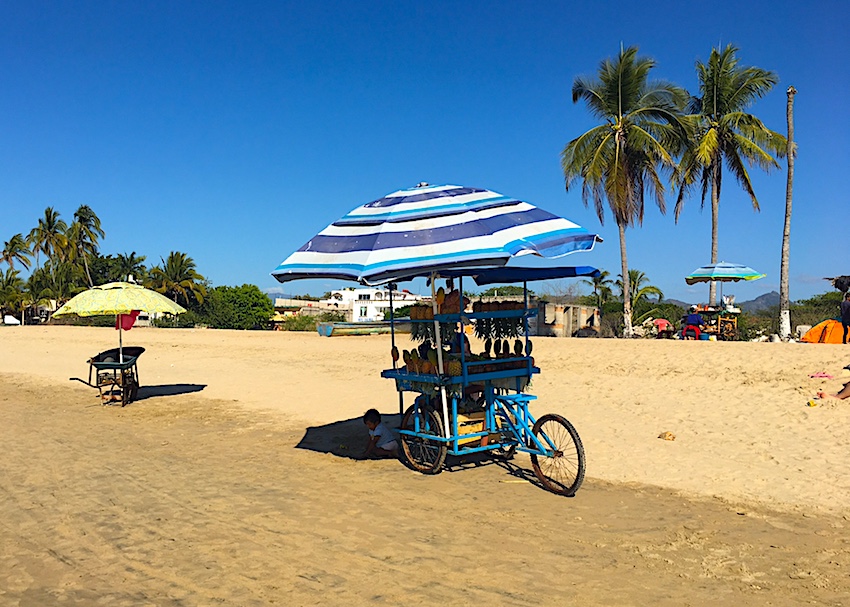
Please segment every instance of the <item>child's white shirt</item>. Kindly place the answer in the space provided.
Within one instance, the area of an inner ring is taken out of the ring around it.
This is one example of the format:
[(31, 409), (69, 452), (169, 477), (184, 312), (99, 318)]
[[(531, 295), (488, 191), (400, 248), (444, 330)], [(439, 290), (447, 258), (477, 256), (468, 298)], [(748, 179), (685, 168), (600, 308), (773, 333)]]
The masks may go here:
[(381, 422), (376, 426), (374, 430), (369, 430), (369, 435), (372, 437), (378, 437), (376, 445), (377, 447), (382, 448), (388, 443), (396, 440), (391, 430)]

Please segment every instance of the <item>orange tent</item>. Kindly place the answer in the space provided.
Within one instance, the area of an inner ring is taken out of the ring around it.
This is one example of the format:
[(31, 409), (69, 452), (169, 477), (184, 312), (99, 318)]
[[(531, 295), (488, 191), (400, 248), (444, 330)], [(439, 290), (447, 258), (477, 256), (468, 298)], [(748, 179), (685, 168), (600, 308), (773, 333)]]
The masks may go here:
[(814, 343), (828, 343), (841, 344), (843, 337), (843, 328), (842, 323), (834, 319), (828, 319), (814, 326), (801, 338), (803, 342)]

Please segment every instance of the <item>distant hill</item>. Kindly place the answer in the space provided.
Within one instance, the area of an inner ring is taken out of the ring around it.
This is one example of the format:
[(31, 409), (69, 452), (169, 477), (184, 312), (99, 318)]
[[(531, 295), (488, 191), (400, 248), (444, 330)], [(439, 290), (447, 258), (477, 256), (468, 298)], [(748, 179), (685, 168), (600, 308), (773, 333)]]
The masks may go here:
[[(742, 310), (748, 312), (755, 312), (778, 306), (780, 299), (778, 292), (772, 291), (749, 301), (739, 302), (735, 302), (736, 307), (738, 307)], [(669, 304), (674, 304), (686, 309), (693, 304), (674, 299), (664, 299), (662, 303)]]
[(780, 297), (779, 293), (775, 291), (771, 291), (752, 300), (744, 302), (736, 302), (736, 306), (747, 312), (755, 312), (768, 309), (769, 308), (779, 306), (780, 302)]

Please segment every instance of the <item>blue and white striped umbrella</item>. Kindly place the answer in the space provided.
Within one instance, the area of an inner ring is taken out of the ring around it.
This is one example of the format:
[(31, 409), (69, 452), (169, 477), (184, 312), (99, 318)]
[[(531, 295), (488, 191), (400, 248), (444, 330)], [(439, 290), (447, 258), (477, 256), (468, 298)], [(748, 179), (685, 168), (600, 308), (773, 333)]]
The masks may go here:
[(375, 284), (427, 275), (442, 269), (465, 267), (501, 267), (513, 257), (532, 254), (548, 258), (557, 258), (574, 252), (591, 250), (599, 237), (576, 224), (525, 202), (489, 190), (449, 185), (436, 186), (423, 185), (398, 191), (359, 207), (326, 228), (281, 263), (271, 274), (280, 282), (309, 278), (330, 278), (352, 280), (365, 284)]
[(720, 263), (707, 265), (699, 268), (694, 271), (685, 279), (688, 285), (692, 285), (699, 282), (735, 282), (743, 280), (748, 281), (756, 280), (766, 276), (749, 267), (738, 264), (723, 262)]

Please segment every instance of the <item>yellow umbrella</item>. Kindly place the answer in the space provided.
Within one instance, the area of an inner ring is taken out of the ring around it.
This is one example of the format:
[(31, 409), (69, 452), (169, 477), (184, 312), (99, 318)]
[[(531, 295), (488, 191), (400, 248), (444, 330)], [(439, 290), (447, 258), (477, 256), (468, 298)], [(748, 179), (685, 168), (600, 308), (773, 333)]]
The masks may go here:
[[(58, 309), (53, 315), (55, 317), (71, 315), (86, 316), (131, 314), (134, 310), (150, 313), (181, 314), (186, 309), (164, 296), (154, 291), (135, 284), (124, 282), (115, 282), (94, 287), (75, 296)], [(119, 340), (120, 362), (123, 362), (121, 323), (118, 323), (119, 333)]]
[(121, 314), (127, 314), (135, 310), (153, 313), (179, 314), (186, 311), (183, 307), (157, 292), (132, 283), (122, 282), (115, 282), (94, 287), (73, 297), (56, 311), (53, 316), (61, 316), (75, 314), (79, 316), (87, 316)]

